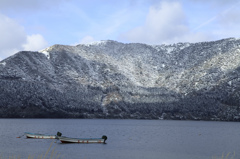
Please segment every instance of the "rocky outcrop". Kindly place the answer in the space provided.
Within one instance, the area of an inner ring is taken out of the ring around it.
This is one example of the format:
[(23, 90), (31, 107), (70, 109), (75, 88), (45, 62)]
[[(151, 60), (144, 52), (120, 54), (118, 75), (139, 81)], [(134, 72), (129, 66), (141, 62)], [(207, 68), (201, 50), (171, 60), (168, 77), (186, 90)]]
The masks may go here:
[(150, 45), (134, 43), (125, 44), (114, 41), (103, 41), (86, 45), (69, 46), (63, 45), (55, 45), (41, 51), (37, 52), (22, 51), (0, 62), (0, 117), (63, 118), (115, 118), (154, 119), (209, 120), (240, 121), (240, 115), (240, 39), (230, 38), (217, 41), (194, 43), (180, 43), (169, 45)]

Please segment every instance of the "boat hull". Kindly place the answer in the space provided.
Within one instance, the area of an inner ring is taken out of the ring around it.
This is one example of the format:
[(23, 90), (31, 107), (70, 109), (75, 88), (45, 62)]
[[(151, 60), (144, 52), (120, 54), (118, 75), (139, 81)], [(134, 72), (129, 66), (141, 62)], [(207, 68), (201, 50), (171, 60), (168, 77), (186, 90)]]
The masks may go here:
[(26, 137), (28, 138), (41, 139), (55, 139), (58, 138), (54, 135), (47, 135), (43, 134), (29, 133), (25, 133)]
[(59, 140), (63, 143), (87, 143), (85, 144), (90, 143), (105, 143), (105, 140), (101, 138), (76, 138), (62, 137), (58, 137)]

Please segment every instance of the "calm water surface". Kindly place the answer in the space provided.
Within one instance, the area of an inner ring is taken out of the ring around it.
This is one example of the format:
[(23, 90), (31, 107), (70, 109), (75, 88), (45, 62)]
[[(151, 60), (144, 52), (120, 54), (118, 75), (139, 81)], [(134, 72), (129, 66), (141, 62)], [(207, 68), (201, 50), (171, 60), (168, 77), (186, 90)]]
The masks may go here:
[[(69, 159), (210, 159), (216, 156), (221, 158), (222, 153), (236, 152), (234, 159), (240, 159), (240, 123), (234, 122), (185, 121), (148, 120), (110, 120), (106, 119), (102, 120), (98, 119), (0, 119), (0, 158), (19, 157), (26, 158), (30, 155), (37, 159), (41, 154), (45, 154), (52, 142), (52, 151), (54, 148), (54, 153), (60, 154), (60, 158)], [(46, 139), (26, 139), (26, 137), (16, 138), (26, 132), (55, 134), (59, 130), (64, 136), (75, 137), (101, 137), (103, 134), (108, 136), (107, 144), (63, 144), (56, 140)]]

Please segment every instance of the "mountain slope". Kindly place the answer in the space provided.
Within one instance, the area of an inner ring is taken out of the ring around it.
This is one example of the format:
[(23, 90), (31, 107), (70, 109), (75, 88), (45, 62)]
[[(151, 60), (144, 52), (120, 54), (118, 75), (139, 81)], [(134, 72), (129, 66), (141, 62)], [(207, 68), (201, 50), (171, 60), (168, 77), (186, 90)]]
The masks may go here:
[(240, 120), (239, 109), (240, 83), (240, 39), (230, 38), (216, 41), (196, 43), (180, 43), (169, 45), (150, 45), (134, 43), (126, 44), (108, 40), (86, 45), (69, 46), (63, 45), (55, 45), (38, 52), (30, 52), (26, 51), (20, 52), (0, 62), (0, 117), (56, 117), (97, 118), (131, 118), (154, 119), (162, 118), (167, 119), (186, 119), (209, 120)]

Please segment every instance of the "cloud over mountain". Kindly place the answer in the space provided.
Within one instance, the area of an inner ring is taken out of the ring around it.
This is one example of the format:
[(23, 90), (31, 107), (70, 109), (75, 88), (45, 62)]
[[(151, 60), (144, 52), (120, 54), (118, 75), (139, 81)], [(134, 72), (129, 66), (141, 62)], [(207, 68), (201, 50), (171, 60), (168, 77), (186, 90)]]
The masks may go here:
[(206, 36), (201, 33), (192, 33), (188, 25), (188, 21), (183, 9), (181, 3), (172, 1), (164, 1), (156, 5), (155, 5), (149, 8), (149, 11), (142, 26), (139, 26), (127, 32), (122, 35), (122, 38), (132, 42), (142, 42), (150, 44), (172, 43), (189, 41), (194, 42), (199, 41), (203, 41), (207, 39), (207, 36)]
[(39, 34), (27, 35), (23, 26), (19, 25), (15, 20), (8, 17), (0, 13), (0, 34), (2, 37), (0, 40), (0, 59), (1, 61), (4, 57), (13, 55), (15, 53), (21, 50), (34, 50), (36, 51), (44, 48), (47, 47), (47, 43), (43, 36)]

